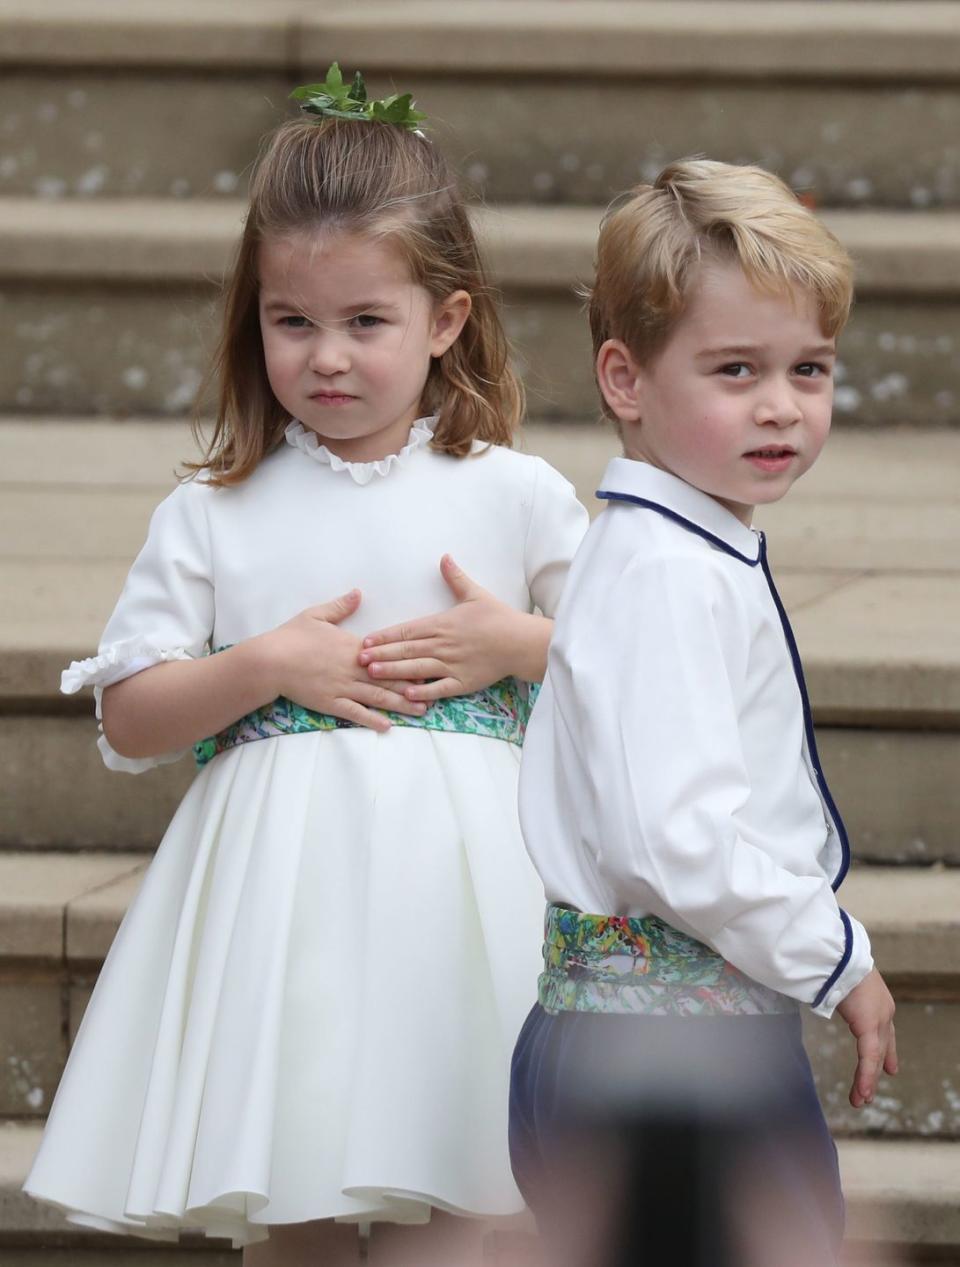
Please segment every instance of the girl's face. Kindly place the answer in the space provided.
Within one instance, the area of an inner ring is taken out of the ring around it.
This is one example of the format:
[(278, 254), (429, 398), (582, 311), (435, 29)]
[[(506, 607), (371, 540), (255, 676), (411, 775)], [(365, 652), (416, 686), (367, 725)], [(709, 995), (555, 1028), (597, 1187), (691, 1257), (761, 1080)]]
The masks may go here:
[(462, 290), (436, 302), (423, 287), (413, 283), (397, 250), (388, 243), (346, 232), (300, 231), (262, 242), (258, 254), (260, 323), (268, 378), (274, 395), (287, 412), (312, 431), (335, 454), (347, 461), (375, 461), (398, 451), (407, 441), (411, 424), (421, 415), (421, 401), (432, 357), (439, 357), (457, 338), (470, 311), (470, 297)]

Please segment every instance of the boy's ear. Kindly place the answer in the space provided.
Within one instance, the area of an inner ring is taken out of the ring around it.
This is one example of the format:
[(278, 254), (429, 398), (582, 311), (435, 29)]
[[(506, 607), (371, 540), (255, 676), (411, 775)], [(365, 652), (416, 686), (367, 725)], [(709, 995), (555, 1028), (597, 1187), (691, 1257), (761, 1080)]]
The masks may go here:
[(431, 337), (430, 352), (432, 357), (439, 357), (456, 341), (463, 329), (472, 308), (472, 301), (468, 291), (458, 289), (436, 304), (434, 310), (434, 323)]
[(641, 413), (640, 402), (640, 370), (629, 348), (620, 340), (610, 339), (602, 344), (597, 355), (596, 366), (596, 376), (599, 388), (607, 404), (621, 422), (639, 422)]

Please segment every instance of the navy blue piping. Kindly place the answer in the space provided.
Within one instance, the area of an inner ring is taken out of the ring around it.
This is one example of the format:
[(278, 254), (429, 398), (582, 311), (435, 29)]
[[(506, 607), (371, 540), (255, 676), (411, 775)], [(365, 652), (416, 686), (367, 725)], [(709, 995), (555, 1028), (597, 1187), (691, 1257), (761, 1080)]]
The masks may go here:
[(853, 934), (850, 920), (844, 908), (838, 908), (844, 930), (845, 944), (843, 953), (836, 968), (813, 1000), (812, 1009), (819, 1007), (843, 972), (850, 960), (853, 947)]
[(804, 724), (809, 754), (820, 792), (826, 804), (840, 839), (842, 852), (841, 865), (831, 887), (835, 892), (840, 886), (847, 873), (850, 863), (850, 852), (848, 834), (823, 773), (816, 742), (811, 709), (801, 662), (797, 646), (784, 606), (774, 583), (768, 562), (765, 537), (761, 534), (760, 562), (779, 615), (787, 644), (792, 660), (802, 702)]
[(759, 533), (759, 551), (757, 560), (751, 559), (699, 525), (654, 501), (627, 494), (600, 490), (595, 495), (601, 499), (628, 502), (650, 509), (702, 537), (730, 555), (752, 567), (760, 563), (778, 613), (801, 697), (804, 727), (808, 750), (819, 790), (830, 814), (840, 840), (842, 853), (841, 865), (831, 887), (836, 892), (849, 870), (850, 854), (848, 834), (824, 777), (817, 747), (810, 704), (797, 644), (784, 606), (774, 583), (767, 558), (766, 539), (763, 533)]
[(753, 559), (737, 550), (721, 538), (711, 533), (696, 523), (653, 501), (628, 494), (599, 490), (595, 493), (598, 499), (627, 502), (656, 511), (657, 513), (702, 537), (720, 549), (750, 566), (755, 567), (760, 561), (760, 557)]

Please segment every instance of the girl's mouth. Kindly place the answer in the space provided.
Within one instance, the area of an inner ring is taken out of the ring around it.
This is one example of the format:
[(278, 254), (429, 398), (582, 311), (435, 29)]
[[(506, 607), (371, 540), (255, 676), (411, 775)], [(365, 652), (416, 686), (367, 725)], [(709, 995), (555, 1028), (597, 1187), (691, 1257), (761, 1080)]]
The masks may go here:
[(769, 446), (748, 452), (744, 455), (750, 462), (760, 469), (769, 472), (779, 472), (785, 470), (797, 455), (795, 450), (788, 446)]
[(354, 396), (342, 393), (328, 392), (312, 394), (310, 399), (318, 404), (326, 406), (335, 406), (347, 404), (355, 399)]

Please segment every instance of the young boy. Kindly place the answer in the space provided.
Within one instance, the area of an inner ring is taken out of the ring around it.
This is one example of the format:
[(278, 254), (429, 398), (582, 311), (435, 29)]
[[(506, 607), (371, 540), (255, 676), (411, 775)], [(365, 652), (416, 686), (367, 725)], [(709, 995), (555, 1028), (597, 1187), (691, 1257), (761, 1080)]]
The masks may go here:
[(576, 557), (557, 618), (546, 680), (526, 737), (520, 792), (523, 833), (550, 902), (539, 997), (515, 1049), (511, 1102), (511, 1143), (515, 1174), (550, 1246), (550, 1262), (588, 1266), (645, 1260), (659, 1247), (674, 1263), (817, 1267), (833, 1261), (843, 1228), (836, 1160), (799, 1037), (799, 1005), (827, 1018), (837, 1008), (856, 1038), (858, 1059), (850, 1097), (854, 1107), (871, 1101), (880, 1069), (896, 1072), (892, 998), (873, 964), (867, 934), (834, 897), (850, 862), (845, 830), (822, 775), (797, 648), (769, 569), (764, 536), (750, 527), (754, 506), (777, 502), (817, 458), (829, 432), (835, 347), (852, 298), (850, 261), (839, 243), (775, 176), (757, 169), (699, 160), (675, 163), (616, 207), (602, 225), (590, 312), (597, 380), (606, 412), (619, 426), (625, 456), (610, 461), (598, 495), (607, 502)]

